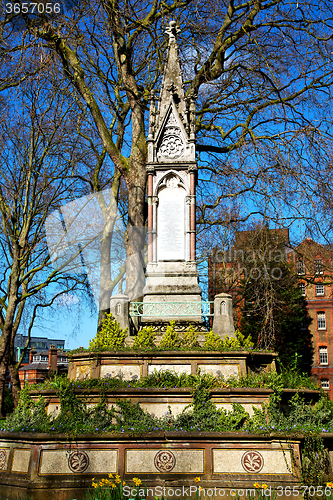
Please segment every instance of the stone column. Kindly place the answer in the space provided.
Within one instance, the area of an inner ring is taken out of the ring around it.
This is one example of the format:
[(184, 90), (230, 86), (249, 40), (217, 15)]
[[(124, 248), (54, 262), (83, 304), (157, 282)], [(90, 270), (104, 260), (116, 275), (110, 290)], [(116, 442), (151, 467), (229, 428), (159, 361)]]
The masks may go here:
[(123, 294), (119, 294), (111, 297), (110, 302), (110, 312), (114, 317), (119, 324), (122, 329), (128, 328), (127, 335), (130, 335), (129, 318), (129, 297)]
[(152, 260), (153, 262), (157, 262), (157, 214), (158, 200), (158, 196), (152, 196), (153, 218), (152, 240), (153, 244), (152, 245), (153, 251)]
[(153, 176), (152, 172), (148, 172), (148, 262), (151, 262), (153, 259), (153, 241), (154, 237), (153, 230), (153, 203), (152, 199), (153, 195)]
[(190, 260), (195, 262), (196, 258), (196, 215), (195, 211), (196, 207), (195, 188), (195, 172), (190, 170), (190, 194), (191, 198), (190, 215)]
[(235, 330), (234, 326), (233, 315), (232, 296), (228, 294), (224, 293), (220, 293), (214, 297), (214, 309), (213, 332), (218, 334), (222, 339), (226, 336), (231, 337), (235, 337)]
[(191, 221), (191, 196), (186, 196), (185, 201), (185, 219), (186, 223), (185, 230), (185, 260), (187, 261), (191, 261)]

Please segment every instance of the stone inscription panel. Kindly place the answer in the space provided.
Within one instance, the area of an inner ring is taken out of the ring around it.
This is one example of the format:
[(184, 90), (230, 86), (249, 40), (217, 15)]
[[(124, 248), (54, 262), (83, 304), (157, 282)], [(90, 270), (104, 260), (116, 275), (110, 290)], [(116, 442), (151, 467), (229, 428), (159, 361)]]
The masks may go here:
[(158, 474), (165, 473), (192, 474), (204, 474), (204, 450), (196, 450), (164, 449), (160, 450), (156, 449), (140, 449), (138, 450), (126, 450), (126, 473), (132, 474), (154, 473)]
[(54, 417), (58, 416), (60, 412), (61, 408), (61, 407), (60, 403), (51, 403), (47, 406), (47, 410), (46, 411), (48, 415), (52, 415)]
[(169, 364), (152, 364), (148, 366), (148, 375), (152, 375), (155, 371), (159, 372), (160, 371), (170, 371), (175, 373), (178, 374), (182, 373), (191, 374), (191, 365)]
[(12, 472), (21, 473), (28, 473), (30, 459), (31, 451), (30, 449), (14, 449), (14, 454), (12, 466)]
[(185, 260), (185, 190), (181, 188), (178, 187), (174, 188), (166, 188), (159, 193), (158, 217), (157, 224), (157, 237), (158, 259), (160, 261), (181, 260)]
[(239, 377), (239, 373), (240, 373), (238, 364), (198, 364), (198, 368), (200, 368), (202, 373), (209, 373), (216, 377), (218, 376), (222, 376), (226, 379), (232, 377)]
[(277, 475), (286, 474), (290, 475), (292, 470), (292, 464), (290, 450), (283, 450), (241, 449), (236, 450), (230, 449), (213, 449), (213, 473), (230, 474), (272, 474)]
[(113, 378), (117, 377), (122, 378), (125, 380), (133, 380), (140, 379), (141, 375), (141, 367), (138, 365), (123, 365), (116, 364), (112, 365), (101, 365), (100, 374), (100, 378)]
[(139, 403), (141, 408), (148, 411), (151, 415), (159, 418), (165, 416), (163, 415), (169, 414), (168, 407), (170, 406), (173, 415), (177, 415), (181, 413), (187, 407), (189, 403), (168, 403), (170, 402), (162, 403), (153, 403), (147, 402), (149, 403)]
[(0, 472), (4, 472), (7, 470), (9, 455), (10, 448), (0, 448)]
[(75, 375), (76, 380), (83, 380), (88, 379), (90, 378), (91, 368), (89, 365), (78, 365), (80, 366), (76, 366), (76, 377)]
[(108, 450), (98, 450), (80, 449), (78, 450), (42, 450), (40, 461), (39, 475), (66, 474), (76, 474), (117, 473), (118, 452), (116, 449)]

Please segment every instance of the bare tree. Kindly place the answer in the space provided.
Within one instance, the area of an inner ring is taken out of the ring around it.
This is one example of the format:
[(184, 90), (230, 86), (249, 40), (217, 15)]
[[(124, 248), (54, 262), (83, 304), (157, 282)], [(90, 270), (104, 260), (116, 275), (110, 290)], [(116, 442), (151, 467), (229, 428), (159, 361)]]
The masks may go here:
[(49, 76), (39, 74), (38, 78), (31, 78), (25, 86), (21, 85), (19, 95), (3, 110), (4, 118), (0, 126), (0, 176), (1, 180), (0, 193), (1, 232), (0, 239), (0, 327), (1, 331), (0, 346), (0, 410), (2, 415), (3, 407), (3, 395), (7, 367), (9, 368), (13, 387), (14, 402), (17, 402), (19, 389), (18, 366), (15, 359), (14, 340), (24, 315), (30, 307), (31, 320), (35, 317), (37, 308), (52, 302), (57, 296), (74, 290), (78, 293), (87, 290), (85, 274), (70, 274), (65, 266), (53, 267), (47, 245), (45, 234), (45, 221), (51, 212), (70, 199), (73, 186), (72, 167), (79, 159), (79, 153), (76, 142), (75, 125), (76, 112), (75, 103), (69, 103), (67, 97), (58, 92), (57, 85), (52, 89)]
[[(322, 164), (327, 167), (326, 180), (332, 176), (328, 155), (331, 138), (332, 26), (332, 3), (328, 1), (296, 0), (231, 0), (155, 2), (104, 0), (94, 0), (57, 17), (41, 16), (38, 23), (22, 17), (22, 31), (17, 33), (37, 51), (60, 61), (70, 91), (88, 110), (103, 147), (118, 173), (114, 178), (114, 191), (118, 190), (120, 175), (125, 179), (128, 197), (127, 253), (137, 261), (133, 268), (141, 268), (140, 253), (143, 243), (143, 234), (134, 229), (145, 225), (145, 203), (147, 145), (146, 141), (147, 111), (151, 91), (159, 89), (167, 43), (164, 31), (170, 19), (175, 19), (182, 29), (178, 39), (183, 65), (187, 98), (197, 97), (196, 129), (201, 181), (198, 216), (201, 231), (219, 224), (229, 225), (239, 220), (245, 221), (252, 215), (269, 218), (275, 222), (301, 220), (318, 228), (322, 206), (317, 186), (323, 179)], [(143, 284), (127, 269), (127, 290), (134, 297), (140, 295)], [(94, 174), (94, 189), (101, 189), (100, 171), (97, 167)], [(105, 250), (110, 244), (110, 232), (105, 231)], [(9, 24), (4, 26), (4, 34), (10, 29)]]
[[(72, 11), (66, 18), (50, 20), (41, 27), (30, 27), (30, 32), (47, 43), (48, 50), (60, 57), (67, 80), (88, 107), (105, 149), (117, 169), (125, 179), (128, 192), (128, 232), (127, 245), (129, 254), (139, 254), (138, 248), (142, 246), (142, 237), (130, 228), (144, 225), (145, 167), (147, 151), (145, 132), (145, 116), (150, 92), (159, 87), (166, 42), (163, 32), (170, 18), (174, 17), (183, 29), (179, 37), (187, 89), (186, 97), (197, 96), (197, 133), (205, 201), (200, 205), (199, 222), (207, 225), (230, 222), (225, 210), (235, 212), (244, 199), (251, 200), (252, 210), (246, 209), (239, 214), (243, 220), (249, 217), (249, 212), (281, 220), (281, 207), (283, 203), (283, 217), (292, 220), (299, 217), (315, 220), (306, 200), (310, 199), (319, 207), (315, 193), (315, 183), (321, 176), (321, 164), (327, 163), (326, 148), (330, 139), (331, 82), (332, 78), (332, 6), (329, 1), (313, 2), (309, 0), (250, 0), (243, 2), (232, 0), (205, 2), (187, 0), (166, 5), (162, 2), (145, 3), (105, 0)], [(127, 276), (128, 289), (137, 287), (133, 277)], [(216, 218), (216, 208), (221, 216)]]

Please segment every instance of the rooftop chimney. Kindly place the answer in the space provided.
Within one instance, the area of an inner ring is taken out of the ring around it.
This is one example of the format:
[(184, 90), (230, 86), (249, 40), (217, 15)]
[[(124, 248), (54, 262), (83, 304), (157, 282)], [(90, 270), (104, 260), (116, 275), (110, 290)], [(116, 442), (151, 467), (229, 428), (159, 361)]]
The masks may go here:
[(33, 363), (33, 356), (37, 354), (37, 349), (36, 351), (35, 347), (32, 347), (29, 352), (29, 364), (32, 363)]
[(57, 371), (57, 348), (54, 346), (56, 345), (51, 344), (49, 347), (48, 358), (49, 356), (48, 367), (50, 372), (56, 373)]

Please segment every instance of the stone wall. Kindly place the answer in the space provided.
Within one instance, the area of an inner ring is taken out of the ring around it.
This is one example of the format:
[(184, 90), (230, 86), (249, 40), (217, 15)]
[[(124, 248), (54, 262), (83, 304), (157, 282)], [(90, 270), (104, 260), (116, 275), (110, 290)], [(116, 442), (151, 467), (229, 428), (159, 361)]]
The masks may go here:
[(114, 377), (118, 376), (126, 380), (138, 379), (160, 370), (169, 370), (178, 373), (197, 374), (199, 370), (203, 373), (207, 372), (217, 376), (222, 376), (226, 378), (242, 376), (252, 372), (267, 372), (276, 370), (276, 361), (277, 354), (271, 353), (250, 352), (246, 351), (220, 353), (211, 351), (163, 351), (147, 354), (130, 351), (128, 352), (107, 352), (74, 354), (69, 363), (68, 376), (70, 380), (80, 380), (94, 378)]
[(158, 485), (171, 488), (196, 487), (195, 477), (200, 477), (200, 486), (205, 489), (216, 489), (217, 493), (208, 495), (218, 499), (222, 497), (227, 498), (231, 488), (253, 488), (254, 482), (265, 483), (269, 486), (278, 485), (282, 486), (299, 484), (300, 448), (301, 439), (293, 437), (288, 440), (277, 436), (250, 435), (246, 433), (209, 433), (157, 432), (133, 436), (124, 434), (92, 435), (79, 436), (72, 442), (64, 435), (50, 435), (26, 433), (12, 434), (1, 432), (0, 437), (0, 494), (11, 500), (19, 493), (23, 496), (28, 495), (33, 500), (49, 498), (56, 500), (69, 500), (82, 498), (84, 490), (91, 486), (92, 478), (98, 481), (110, 473), (117, 474), (131, 486), (133, 477), (139, 477), (144, 485), (151, 488)]

